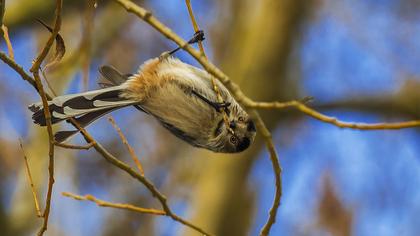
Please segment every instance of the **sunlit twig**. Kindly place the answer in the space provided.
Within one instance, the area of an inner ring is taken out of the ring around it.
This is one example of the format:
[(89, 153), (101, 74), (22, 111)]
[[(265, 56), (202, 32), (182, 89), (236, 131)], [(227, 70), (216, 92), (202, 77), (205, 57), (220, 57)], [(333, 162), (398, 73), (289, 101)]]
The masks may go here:
[(34, 185), (33, 180), (30, 169), (27, 156), (26, 155), (23, 146), (22, 142), (19, 138), (20, 149), (21, 148), (23, 155), (25, 163), (26, 169), (26, 173), (30, 184), (31, 190), (33, 196), (36, 212), (36, 214), (38, 217), (42, 217), (41, 211), (39, 205), (38, 196), (37, 198), (36, 190)]
[(63, 192), (62, 195), (66, 197), (72, 198), (79, 201), (90, 201), (95, 203), (99, 206), (104, 207), (116, 208), (121, 209), (133, 211), (139, 213), (147, 214), (160, 215), (166, 215), (165, 211), (160, 210), (151, 208), (143, 208), (135, 206), (130, 204), (116, 203), (109, 202), (98, 199), (92, 195), (88, 195), (82, 196), (67, 192)]
[(55, 145), (63, 148), (70, 149), (83, 150), (87, 150), (93, 147), (94, 143), (88, 143), (88, 144), (83, 146), (79, 145), (75, 145), (67, 144), (62, 143), (54, 142)]
[(250, 102), (247, 106), (252, 108), (261, 109), (283, 109), (292, 107), (297, 109), (305, 114), (323, 122), (331, 124), (341, 128), (347, 128), (363, 130), (381, 130), (400, 129), (407, 128), (420, 127), (420, 120), (407, 121), (390, 123), (375, 123), (371, 124), (351, 122), (347, 122), (341, 121), (335, 117), (327, 116), (318, 112), (299, 101), (295, 101), (283, 102)]
[(49, 164), (48, 169), (49, 173), (48, 186), (45, 207), (43, 214), (44, 221), (42, 226), (36, 235), (40, 236), (44, 234), (47, 229), (49, 216), (51, 205), (51, 200), (54, 181), (54, 138), (52, 128), (51, 116), (48, 105), (47, 97), (42, 84), (39, 73), (40, 67), (47, 55), (61, 27), (61, 20), (62, 0), (56, 0), (56, 7), (55, 14), (54, 27), (48, 40), (40, 53), (35, 60), (30, 70), (33, 74), (36, 86), (41, 97), (45, 117), (49, 140)]
[(140, 174), (144, 176), (144, 170), (134, 150), (128, 142), (128, 141), (123, 133), (116, 123), (112, 116), (110, 116), (109, 115), (108, 120), (117, 132), (124, 145), (125, 145), (128, 150), (130, 155), (132, 159), (136, 165), (140, 173)]
[(14, 51), (12, 45), (12, 44), (9, 37), (8, 30), (7, 26), (3, 24), (2, 26), (1, 24), (1, 28), (3, 32), (3, 37), (5, 40), (8, 50), (9, 57), (13, 60), (14, 60)]

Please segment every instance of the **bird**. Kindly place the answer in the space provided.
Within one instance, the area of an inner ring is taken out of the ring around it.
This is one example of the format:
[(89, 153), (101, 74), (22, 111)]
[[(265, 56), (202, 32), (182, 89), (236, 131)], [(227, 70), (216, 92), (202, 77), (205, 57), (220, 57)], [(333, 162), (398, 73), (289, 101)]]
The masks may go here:
[[(218, 96), (214, 89), (212, 82), (212, 75), (201, 69), (183, 62), (179, 59), (172, 56), (180, 48), (164, 53), (160, 56), (145, 61), (134, 74), (123, 74), (113, 67), (108, 65), (99, 68), (99, 72), (107, 82), (99, 84), (103, 88), (85, 92), (54, 97), (48, 104), (51, 117), (51, 123), (55, 124), (72, 118), (84, 128), (106, 114), (121, 108), (132, 106), (154, 117), (164, 127), (177, 137), (196, 147), (222, 153), (236, 153), (244, 151), (253, 143), (256, 133), (256, 127), (249, 115), (234, 98), (229, 91), (220, 81), (215, 79), (216, 84), (223, 102), (218, 102)], [(47, 126), (42, 102), (30, 104), (29, 108), (33, 113), (32, 118), (34, 123), (41, 126)], [(61, 143), (78, 133), (78, 130), (68, 130), (55, 133), (55, 141)], [(190, 44), (205, 39), (198, 31), (188, 43)], [(225, 114), (228, 120), (223, 119)]]

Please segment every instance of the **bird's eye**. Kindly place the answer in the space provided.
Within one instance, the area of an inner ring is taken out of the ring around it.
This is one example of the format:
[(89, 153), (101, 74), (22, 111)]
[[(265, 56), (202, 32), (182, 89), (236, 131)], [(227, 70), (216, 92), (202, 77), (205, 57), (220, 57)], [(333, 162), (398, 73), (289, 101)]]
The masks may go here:
[(244, 122), (245, 120), (245, 118), (241, 116), (241, 117), (238, 118), (239, 123), (240, 122)]
[(230, 142), (233, 144), (237, 144), (238, 140), (235, 136), (231, 136), (230, 138)]

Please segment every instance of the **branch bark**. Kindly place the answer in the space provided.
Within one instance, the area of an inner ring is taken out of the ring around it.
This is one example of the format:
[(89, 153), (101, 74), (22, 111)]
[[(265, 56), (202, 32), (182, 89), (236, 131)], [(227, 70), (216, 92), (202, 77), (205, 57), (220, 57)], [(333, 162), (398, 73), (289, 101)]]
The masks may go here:
[(49, 109), (48, 104), (47, 97), (42, 84), (39, 73), (40, 67), (42, 63), (46, 57), (60, 29), (61, 25), (61, 20), (62, 0), (57, 0), (56, 3), (54, 26), (53, 30), (50, 36), (41, 53), (39, 54), (30, 70), (34, 74), (35, 83), (42, 101), (44, 109), (44, 115), (46, 119), (47, 129), (49, 140), (49, 164), (48, 169), (49, 173), (48, 186), (45, 207), (43, 214), (44, 221), (42, 226), (37, 234), (40, 236), (44, 234), (47, 229), (51, 205), (51, 201), (54, 181), (54, 137), (52, 129), (51, 115)]

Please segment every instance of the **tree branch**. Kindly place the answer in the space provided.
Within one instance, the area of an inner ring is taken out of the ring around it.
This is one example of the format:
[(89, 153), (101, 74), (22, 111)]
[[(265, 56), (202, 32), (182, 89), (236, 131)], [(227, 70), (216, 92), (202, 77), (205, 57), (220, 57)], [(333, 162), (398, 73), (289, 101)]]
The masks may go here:
[(8, 50), (9, 55), (12, 60), (14, 60), (14, 52), (13, 47), (11, 43), (9, 35), (7, 26), (3, 24), (1, 26), (1, 30), (3, 33), (3, 37), (5, 40)]
[(109, 115), (108, 120), (117, 132), (121, 140), (128, 150), (131, 157), (133, 161), (136, 165), (138, 170), (139, 170), (140, 174), (144, 176), (144, 170), (134, 150), (128, 142), (128, 141), (123, 133), (116, 123), (112, 116), (110, 116)]
[(54, 142), (54, 145), (64, 148), (68, 149), (85, 150), (89, 150), (92, 146), (93, 148), (94, 143), (88, 143), (88, 144), (83, 146), (77, 145), (66, 144), (62, 143)]
[(37, 198), (36, 190), (34, 185), (33, 180), (30, 169), (27, 156), (26, 155), (23, 146), (22, 142), (19, 138), (20, 149), (21, 148), (25, 163), (27, 177), (30, 184), (31, 190), (33, 196), (35, 207), (36, 213), (38, 217), (42, 217), (41, 211), (39, 205), (38, 196)]
[(48, 187), (45, 208), (43, 214), (44, 221), (42, 226), (36, 235), (42, 236), (47, 229), (50, 210), (51, 206), (51, 202), (54, 180), (54, 137), (52, 129), (51, 115), (49, 109), (48, 104), (47, 97), (42, 84), (39, 73), (40, 66), (47, 55), (60, 29), (61, 25), (61, 20), (62, 0), (56, 0), (55, 20), (54, 24), (54, 28), (47, 42), (42, 51), (37, 58), (34, 63), (30, 70), (34, 76), (36, 87), (38, 88), (38, 92), (41, 97), (44, 109), (44, 114), (46, 121), (47, 128), (49, 139), (49, 163), (48, 170), (49, 172)]
[(324, 115), (310, 108), (301, 102), (293, 100), (295, 101), (283, 102), (285, 103), (277, 102), (252, 102), (248, 104), (248, 107), (259, 109), (283, 109), (291, 107), (297, 109), (303, 113), (314, 118), (323, 122), (331, 124), (341, 128), (347, 128), (363, 130), (379, 130), (398, 129), (418, 127), (420, 126), (420, 120), (407, 121), (391, 123), (380, 123), (370, 124), (362, 123), (346, 122), (338, 120), (337, 118)]
[(67, 192), (63, 192), (62, 195), (66, 197), (72, 198), (79, 201), (90, 201), (96, 203), (98, 206), (105, 207), (115, 208), (128, 210), (143, 214), (162, 215), (166, 215), (166, 212), (161, 210), (149, 208), (145, 208), (137, 207), (133, 205), (129, 204), (115, 203), (105, 201), (98, 199), (91, 195), (87, 195), (83, 196), (78, 195)]
[(181, 223), (188, 227), (195, 229), (201, 233), (205, 235), (210, 235), (189, 222), (175, 215), (171, 215), (166, 211), (155, 209), (137, 207), (133, 205), (129, 204), (115, 203), (105, 201), (98, 199), (91, 195), (87, 195), (83, 196), (73, 194), (71, 193), (65, 192), (61, 195), (68, 197), (81, 201), (91, 201), (97, 204), (98, 206), (115, 208), (128, 210), (133, 211), (138, 213), (147, 214), (167, 216), (172, 218), (172, 219)]

